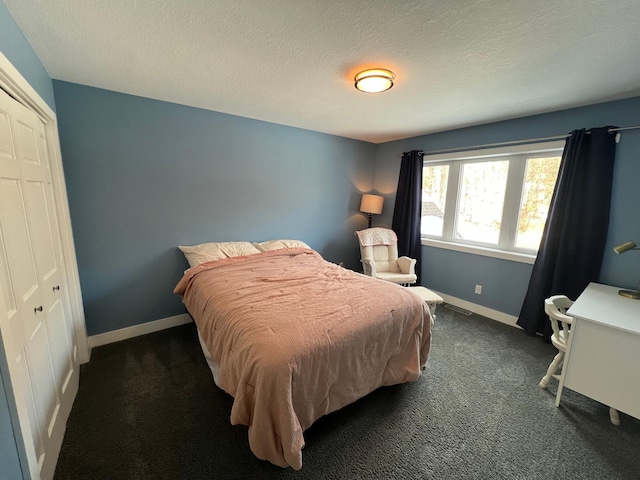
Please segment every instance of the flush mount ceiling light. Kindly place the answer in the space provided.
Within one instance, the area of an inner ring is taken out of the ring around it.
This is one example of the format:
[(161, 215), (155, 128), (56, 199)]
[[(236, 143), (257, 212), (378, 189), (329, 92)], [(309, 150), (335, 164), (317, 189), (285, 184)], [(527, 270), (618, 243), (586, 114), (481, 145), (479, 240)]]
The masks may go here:
[(393, 81), (395, 77), (395, 74), (389, 70), (385, 69), (367, 69), (355, 75), (355, 88), (366, 93), (376, 93), (388, 90), (393, 86)]

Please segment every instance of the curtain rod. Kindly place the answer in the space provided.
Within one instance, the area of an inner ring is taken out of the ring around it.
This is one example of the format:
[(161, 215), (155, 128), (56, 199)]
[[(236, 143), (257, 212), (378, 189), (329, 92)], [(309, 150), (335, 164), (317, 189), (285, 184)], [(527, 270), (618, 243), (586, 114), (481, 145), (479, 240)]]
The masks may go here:
[[(472, 146), (461, 147), (429, 151), (429, 152), (420, 151), (417, 153), (421, 156), (446, 153), (461, 152), (471, 150), (482, 149), (501, 146), (507, 146), (525, 144), (529, 143), (544, 142), (565, 139), (569, 137), (569, 133), (564, 135), (560, 135), (534, 138), (510, 141), (485, 144), (480, 144)], [(609, 129), (609, 133), (619, 132), (629, 130), (640, 129), (640, 125), (634, 126), (622, 127)], [(403, 154), (399, 153), (397, 157), (401, 157)]]

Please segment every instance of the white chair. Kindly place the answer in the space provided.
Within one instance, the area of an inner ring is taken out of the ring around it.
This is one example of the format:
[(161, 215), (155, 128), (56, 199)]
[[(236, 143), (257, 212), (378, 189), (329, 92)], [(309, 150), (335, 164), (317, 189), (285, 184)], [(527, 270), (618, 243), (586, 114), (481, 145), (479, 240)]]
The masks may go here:
[(398, 257), (397, 242), (397, 235), (390, 229), (375, 227), (355, 232), (359, 241), (364, 274), (370, 276), (406, 286), (417, 282), (417, 278), (415, 272), (416, 260), (405, 256)]
[[(564, 295), (555, 295), (545, 300), (545, 312), (548, 316), (552, 327), (553, 333), (551, 337), (552, 344), (557, 348), (559, 352), (554, 358), (548, 369), (546, 374), (540, 382), (539, 386), (544, 389), (548, 388), (549, 381), (553, 378), (560, 381), (560, 374), (556, 374), (557, 370), (562, 367), (570, 336), (573, 317), (566, 315), (566, 311), (572, 306), (574, 302)], [(610, 407), (610, 421), (615, 425), (620, 425), (619, 414), (616, 409)]]

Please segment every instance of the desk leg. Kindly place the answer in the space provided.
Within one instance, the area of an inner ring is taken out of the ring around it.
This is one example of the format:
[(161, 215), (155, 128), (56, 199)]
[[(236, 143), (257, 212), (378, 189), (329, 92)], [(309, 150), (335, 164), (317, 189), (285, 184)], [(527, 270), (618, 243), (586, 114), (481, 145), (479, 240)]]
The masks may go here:
[(619, 412), (615, 409), (611, 407), (610, 408), (610, 420), (613, 425), (617, 426), (621, 425), (620, 424)]
[(555, 406), (558, 407), (559, 407), (561, 396), (563, 388), (563, 381), (564, 373), (563, 373), (559, 382), (556, 397)]
[(574, 322), (571, 328), (566, 349), (563, 361), (562, 370), (559, 381), (556, 397), (555, 406), (559, 407), (561, 397), (564, 385), (565, 379), (566, 374), (570, 366), (571, 358), (571, 348), (573, 340), (579, 328), (579, 323), (574, 318)]

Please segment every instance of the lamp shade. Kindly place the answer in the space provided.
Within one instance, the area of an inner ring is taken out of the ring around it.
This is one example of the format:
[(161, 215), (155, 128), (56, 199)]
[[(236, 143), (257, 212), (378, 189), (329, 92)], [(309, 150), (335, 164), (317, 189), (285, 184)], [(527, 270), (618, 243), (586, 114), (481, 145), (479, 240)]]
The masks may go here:
[[(640, 250), (634, 242), (628, 241), (613, 248), (613, 251), (617, 254), (621, 254), (627, 251), (632, 250)], [(619, 290), (619, 295), (627, 298), (636, 300), (640, 300), (640, 284), (637, 290)]]
[(361, 203), (360, 207), (360, 211), (362, 212), (374, 214), (381, 214), (384, 200), (384, 197), (377, 195), (367, 194), (363, 194)]

